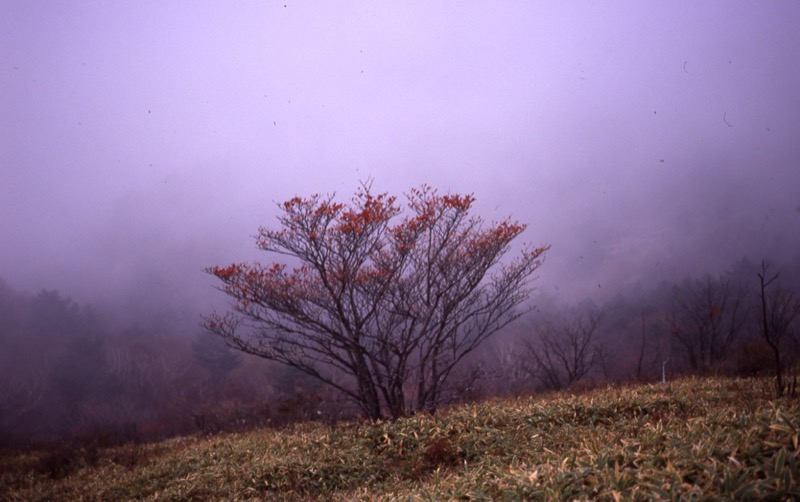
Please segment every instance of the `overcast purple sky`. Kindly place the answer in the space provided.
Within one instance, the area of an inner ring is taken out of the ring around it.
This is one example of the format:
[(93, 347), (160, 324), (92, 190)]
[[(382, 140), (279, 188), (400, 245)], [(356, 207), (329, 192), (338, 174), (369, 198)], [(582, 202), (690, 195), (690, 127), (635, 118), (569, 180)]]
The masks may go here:
[(800, 255), (800, 1), (741, 2), (534, 2), (180, 2), (0, 1), (0, 277), (21, 290), (58, 289), (82, 302), (144, 302), (152, 306), (206, 308), (217, 295), (203, 267), (260, 257), (252, 238), (259, 225), (274, 224), (274, 201), (317, 192), (350, 196), (360, 181), (372, 177), (376, 190), (400, 193), (423, 182), (445, 191), (473, 192), (486, 219), (511, 215), (528, 225), (526, 241), (553, 244), (538, 285), (541, 290), (579, 299), (586, 295), (601, 301), (615, 289), (635, 282), (724, 269), (743, 255), (789, 260)]

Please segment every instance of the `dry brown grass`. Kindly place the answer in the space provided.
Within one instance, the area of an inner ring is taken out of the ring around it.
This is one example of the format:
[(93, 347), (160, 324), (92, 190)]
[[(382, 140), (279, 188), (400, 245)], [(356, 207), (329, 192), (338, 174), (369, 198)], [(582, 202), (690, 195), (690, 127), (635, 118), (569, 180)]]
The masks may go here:
[(6, 500), (393, 500), (699, 500), (722, 499), (749, 500), (791, 500), (800, 497), (795, 481), (800, 473), (800, 403), (769, 398), (770, 381), (747, 379), (686, 379), (665, 387), (657, 385), (602, 389), (579, 395), (562, 394), (461, 406), (435, 416), (420, 415), (392, 423), (327, 425), (303, 424), (283, 432), (266, 429), (248, 433), (174, 439), (160, 443), (102, 449), (91, 458), (76, 457), (76, 463), (62, 476), (55, 476), (40, 467), (48, 451), (7, 453), (0, 458), (0, 495)]

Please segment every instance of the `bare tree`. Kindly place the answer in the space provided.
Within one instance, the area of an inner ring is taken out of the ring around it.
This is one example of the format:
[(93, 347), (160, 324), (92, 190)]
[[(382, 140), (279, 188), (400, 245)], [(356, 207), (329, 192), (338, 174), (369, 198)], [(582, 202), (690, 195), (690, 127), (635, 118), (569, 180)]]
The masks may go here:
[(568, 387), (585, 377), (601, 362), (603, 355), (601, 346), (597, 343), (596, 336), (601, 319), (600, 311), (588, 308), (567, 309), (559, 315), (551, 314), (538, 319), (534, 325), (534, 336), (523, 341), (523, 356), (527, 361), (528, 372), (548, 389), (559, 389)]
[(516, 309), (528, 298), (530, 277), (540, 265), (548, 246), (526, 247), (516, 259), (501, 262), (511, 243), (526, 227), (508, 219), (485, 226), (481, 218), (469, 215), (475, 198), (470, 195), (441, 195), (426, 185), (407, 193), (409, 214), (396, 224), (391, 222), (403, 213), (394, 196), (370, 194), (370, 184), (363, 184), (349, 204), (335, 202), (334, 196), (296, 197), (280, 205), (280, 230), (261, 228), (256, 242), (261, 250), (284, 255), (300, 263), (293, 269), (278, 261), (266, 266), (257, 263), (208, 268), (224, 284), (220, 289), (234, 299), (232, 312), (207, 316), (205, 326), (241, 351), (289, 365), (322, 381), (349, 396), (369, 418), (397, 417), (420, 410), (433, 411), (442, 400), (441, 391), (457, 364), (492, 335), (522, 314)]
[[(778, 273), (768, 278), (768, 264), (762, 260), (761, 271), (757, 274), (760, 282), (759, 300), (761, 324), (763, 337), (774, 353), (776, 394), (779, 398), (787, 391), (788, 383), (785, 378), (787, 370), (791, 365), (787, 348), (787, 342), (793, 342), (797, 344), (796, 333), (792, 330), (793, 324), (800, 315), (800, 298), (796, 297), (794, 293), (785, 289), (775, 288), (767, 293), (767, 289), (778, 277)], [(794, 391), (793, 385), (790, 390)]]
[(692, 371), (702, 373), (706, 373), (724, 360), (733, 344), (740, 336), (748, 320), (745, 287), (725, 277), (717, 279), (708, 276), (704, 279), (692, 282), (686, 281), (682, 287), (677, 287), (670, 321), (673, 335), (685, 353)]

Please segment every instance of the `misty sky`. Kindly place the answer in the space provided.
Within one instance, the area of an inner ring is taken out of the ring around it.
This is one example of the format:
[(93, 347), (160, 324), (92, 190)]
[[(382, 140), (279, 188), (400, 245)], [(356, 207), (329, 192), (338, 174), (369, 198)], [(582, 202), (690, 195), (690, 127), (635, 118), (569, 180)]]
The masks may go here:
[(372, 177), (376, 191), (398, 193), (426, 182), (444, 191), (475, 192), (479, 212), (491, 221), (510, 214), (528, 225), (525, 241), (553, 244), (537, 287), (568, 298), (598, 298), (636, 282), (722, 270), (744, 255), (788, 261), (800, 255), (800, 2), (675, 2), (291, 2), (117, 2), (0, 0), (0, 277), (19, 290), (57, 289), (83, 302), (205, 310), (221, 297), (203, 267), (267, 257), (253, 248), (258, 226), (274, 224), (274, 203), (292, 196), (334, 192), (348, 199), (360, 181)]

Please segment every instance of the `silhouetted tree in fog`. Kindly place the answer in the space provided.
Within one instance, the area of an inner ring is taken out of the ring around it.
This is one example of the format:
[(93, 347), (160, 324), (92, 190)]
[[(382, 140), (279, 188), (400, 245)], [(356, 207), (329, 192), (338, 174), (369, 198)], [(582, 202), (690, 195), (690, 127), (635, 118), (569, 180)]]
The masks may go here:
[[(250, 360), (246, 366), (241, 356), (212, 334), (204, 332), (194, 345), (186, 333), (148, 322), (148, 326), (122, 327), (87, 307), (82, 307), (56, 291), (44, 291), (31, 295), (13, 291), (0, 279), (0, 446), (95, 436), (118, 441), (159, 438), (194, 431), (197, 424), (193, 418), (202, 415), (217, 430), (273, 423), (268, 404), (277, 402), (295, 391), (276, 387), (271, 366), (263, 361)], [(287, 414), (280, 423), (301, 418), (296, 414)], [(236, 379), (228, 378), (235, 371)]]
[(701, 280), (686, 281), (680, 286), (676, 286), (673, 306), (670, 320), (672, 334), (685, 353), (690, 366), (694, 372), (705, 373), (723, 362), (735, 341), (740, 337), (748, 321), (748, 306), (746, 298), (747, 291), (745, 286), (726, 277), (714, 278), (708, 276)]
[(797, 353), (797, 320), (800, 315), (800, 299), (793, 292), (777, 287), (767, 290), (778, 278), (777, 272), (773, 275), (768, 272), (769, 265), (763, 260), (761, 270), (757, 275), (759, 279), (759, 315), (761, 323), (761, 329), (764, 339), (772, 350), (774, 355), (774, 362), (776, 393), (779, 398), (785, 393), (788, 386), (794, 392), (794, 384), (790, 387), (786, 379), (786, 373), (796, 361)]
[(651, 380), (660, 377), (662, 363), (669, 355), (670, 338), (665, 327), (670, 296), (671, 288), (664, 283), (653, 290), (647, 291), (640, 285), (632, 292), (627, 295), (618, 294), (603, 305), (603, 313), (601, 334), (605, 355), (603, 370), (606, 377), (616, 381), (624, 381), (632, 379), (639, 381)]
[(587, 376), (600, 363), (603, 356), (602, 348), (596, 341), (601, 318), (600, 312), (593, 308), (580, 308), (566, 309), (561, 313), (555, 313), (539, 316), (533, 324), (533, 336), (523, 341), (523, 357), (529, 374), (540, 381), (547, 389), (559, 389), (567, 387)]
[[(234, 299), (232, 313), (207, 317), (205, 326), (237, 349), (292, 366), (330, 385), (351, 398), (369, 418), (397, 417), (419, 410), (433, 410), (441, 403), (442, 391), (457, 364), (494, 333), (518, 317), (517, 307), (529, 297), (528, 279), (539, 266), (547, 247), (526, 247), (515, 260), (499, 263), (513, 241), (526, 227), (508, 219), (486, 226), (480, 217), (469, 216), (475, 198), (470, 195), (441, 195), (426, 185), (407, 194), (409, 215), (392, 224), (402, 211), (393, 196), (371, 194), (369, 184), (364, 184), (349, 204), (337, 203), (332, 196), (295, 197), (281, 205), (280, 230), (260, 229), (257, 244), (264, 251), (285, 255), (300, 262), (293, 270), (282, 264), (236, 264), (207, 270), (223, 282), (222, 290)], [(348, 375), (347, 381), (336, 375)]]

